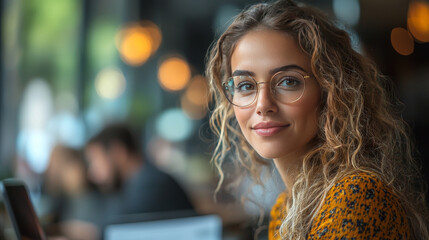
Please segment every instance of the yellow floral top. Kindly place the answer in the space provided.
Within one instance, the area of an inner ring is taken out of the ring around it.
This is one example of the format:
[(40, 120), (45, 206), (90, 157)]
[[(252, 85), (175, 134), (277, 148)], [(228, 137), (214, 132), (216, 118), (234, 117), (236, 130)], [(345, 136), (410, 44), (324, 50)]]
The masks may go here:
[[(307, 238), (310, 239), (340, 239), (345, 240), (376, 239), (410, 239), (410, 228), (407, 221), (405, 212), (396, 195), (391, 191), (389, 187), (372, 175), (365, 173), (360, 173), (346, 177), (338, 182), (330, 189), (318, 214), (313, 223)], [(271, 218), (269, 226), (268, 239), (273, 240), (281, 239), (279, 232), (281, 223), (287, 212), (285, 205), (287, 197), (286, 193), (281, 193), (271, 211)]]

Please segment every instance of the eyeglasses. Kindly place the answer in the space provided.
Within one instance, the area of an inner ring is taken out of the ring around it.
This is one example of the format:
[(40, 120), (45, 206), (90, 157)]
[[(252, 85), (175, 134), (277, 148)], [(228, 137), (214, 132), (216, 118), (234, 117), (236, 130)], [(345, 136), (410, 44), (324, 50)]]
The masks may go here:
[(222, 84), (224, 93), (229, 102), (234, 105), (240, 107), (246, 107), (254, 103), (258, 96), (259, 92), (258, 84), (270, 84), (270, 94), (278, 101), (286, 104), (298, 101), (303, 95), (305, 91), (305, 79), (313, 77), (309, 75), (304, 75), (299, 72), (291, 70), (281, 71), (274, 74), (269, 82), (258, 82), (252, 77), (248, 75), (235, 76), (231, 77), (225, 82)]

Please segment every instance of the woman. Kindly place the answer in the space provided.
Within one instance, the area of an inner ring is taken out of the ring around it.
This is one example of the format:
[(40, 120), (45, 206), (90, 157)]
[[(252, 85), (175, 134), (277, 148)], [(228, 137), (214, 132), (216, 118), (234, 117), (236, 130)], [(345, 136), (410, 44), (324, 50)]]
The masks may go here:
[(395, 105), (390, 103), (388, 93), (384, 88), (387, 84), (372, 62), (352, 49), (348, 35), (319, 11), (284, 0), (278, 2), (257, 4), (242, 12), (222, 35), (211, 50), (206, 74), (210, 81), (215, 103), (210, 122), (213, 130), (219, 138), (213, 159), (220, 173), (220, 186), (224, 178), (222, 167), (226, 158), (231, 152), (235, 154), (234, 162), (254, 176), (257, 183), (261, 183), (259, 176), (266, 159), (272, 159), (286, 186), (285, 192), (281, 194), (271, 212), (269, 239), (429, 239), (427, 213), (424, 200), (424, 188), (415, 163), (405, 124), (395, 110)]

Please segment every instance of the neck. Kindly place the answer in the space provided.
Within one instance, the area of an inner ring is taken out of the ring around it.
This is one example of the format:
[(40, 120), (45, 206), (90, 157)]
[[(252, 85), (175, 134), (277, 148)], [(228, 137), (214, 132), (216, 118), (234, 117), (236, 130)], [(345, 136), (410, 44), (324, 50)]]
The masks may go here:
[(292, 188), (295, 182), (296, 178), (296, 177), (299, 173), (302, 167), (303, 155), (295, 152), (288, 155), (284, 157), (274, 159), (274, 163), (286, 187), (286, 190), (289, 196), (290, 196), (292, 192)]

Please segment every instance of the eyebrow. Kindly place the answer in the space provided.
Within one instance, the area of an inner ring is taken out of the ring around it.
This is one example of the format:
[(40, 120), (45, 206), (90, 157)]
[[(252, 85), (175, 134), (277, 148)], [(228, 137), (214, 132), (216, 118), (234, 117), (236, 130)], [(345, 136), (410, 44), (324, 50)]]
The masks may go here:
[[(293, 64), (291, 65), (287, 65), (279, 67), (272, 69), (269, 71), (271, 75), (273, 75), (278, 72), (280, 71), (284, 71), (292, 69), (298, 69), (304, 72), (307, 72), (301, 67), (297, 65)], [(252, 78), (255, 74), (254, 72), (243, 70), (237, 69), (239, 70), (235, 70), (232, 74), (232, 76), (241, 76), (245, 75), (252, 76)]]
[(253, 72), (244, 70), (235, 70), (232, 74), (233, 78), (235, 76), (244, 76), (242, 75), (254, 76), (255, 74)]

